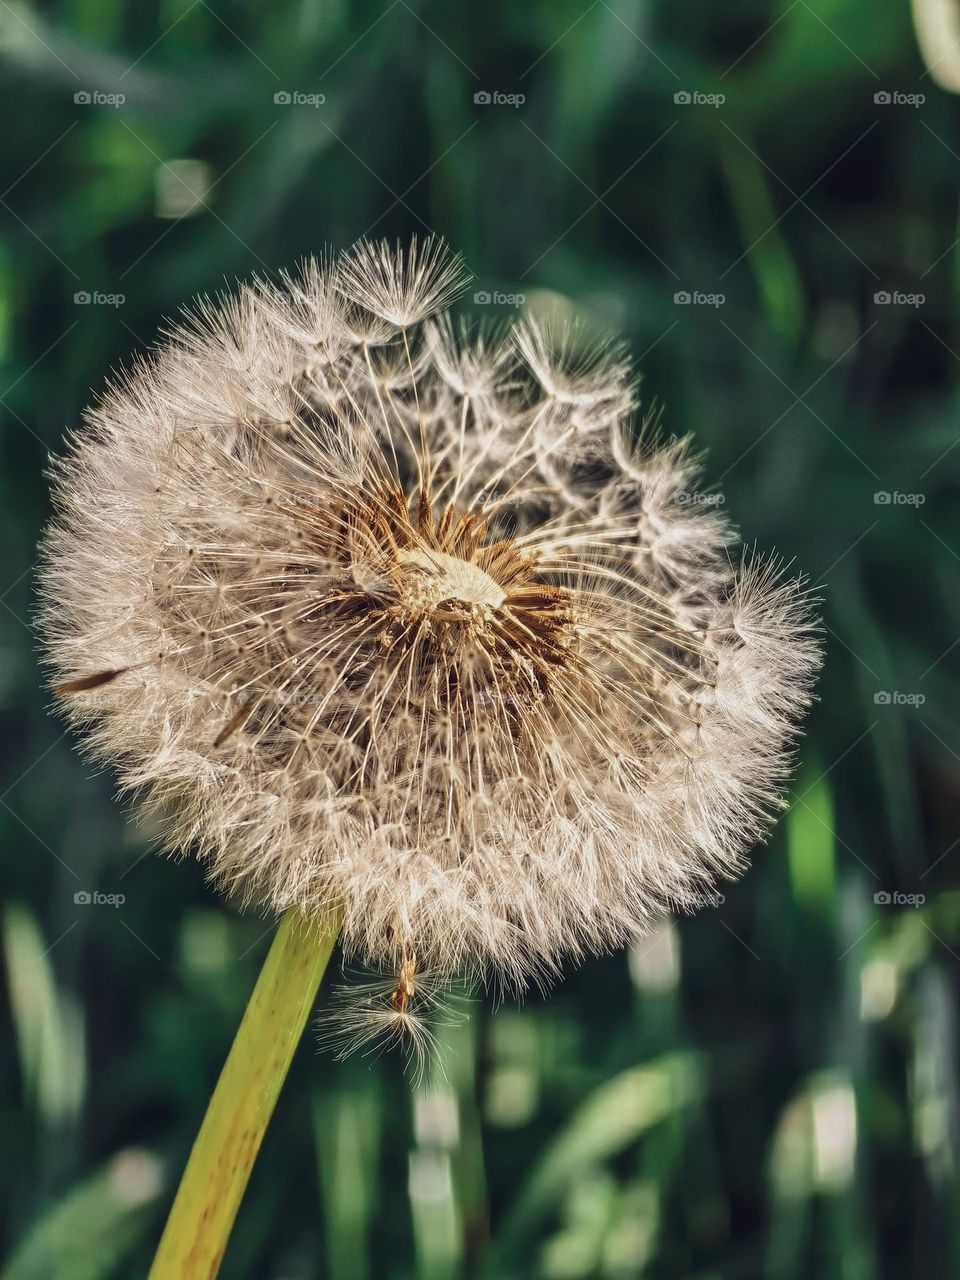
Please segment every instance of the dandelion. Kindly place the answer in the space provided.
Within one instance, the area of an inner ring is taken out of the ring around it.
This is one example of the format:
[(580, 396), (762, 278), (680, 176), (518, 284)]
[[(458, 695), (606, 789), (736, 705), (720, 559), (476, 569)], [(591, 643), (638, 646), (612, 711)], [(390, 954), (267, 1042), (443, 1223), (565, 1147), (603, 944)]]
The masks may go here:
[(160, 822), (169, 850), (198, 852), (219, 885), (245, 902), (340, 928), (344, 955), (384, 975), (384, 987), (336, 1010), (350, 1046), (409, 1028), (419, 1050), (429, 1035), (418, 1015), (457, 974), (515, 988), (553, 978), (564, 961), (630, 943), (670, 911), (695, 908), (719, 881), (737, 874), (780, 803), (796, 720), (807, 703), (820, 656), (808, 596), (773, 562), (741, 553), (716, 496), (699, 488), (699, 465), (686, 442), (664, 440), (654, 419), (635, 423), (635, 380), (623, 349), (589, 341), (577, 328), (527, 320), (501, 332), (451, 320), (443, 311), (466, 280), (460, 262), (434, 239), (404, 249), (365, 242), (338, 260), (312, 261), (276, 285), (257, 280), (226, 300), (198, 302), (159, 349), (108, 390), (55, 468), (56, 516), (45, 543), (43, 626), (60, 699), (94, 751)]
[(463, 284), (461, 264), (433, 240), (407, 250), (365, 243), (335, 263), (311, 263), (281, 288), (257, 282), (225, 302), (199, 304), (163, 348), (107, 394), (56, 469), (58, 516), (46, 540), (44, 624), (62, 698), (94, 748), (160, 819), (172, 850), (199, 850), (219, 884), (251, 903), (316, 914), (340, 907), (344, 951), (376, 969), (399, 974), (411, 960), (440, 975), (487, 974), (516, 986), (555, 973), (562, 959), (625, 944), (668, 910), (694, 906), (717, 879), (736, 873), (779, 800), (792, 722), (807, 701), (818, 654), (805, 596), (768, 561), (733, 561), (733, 535), (716, 502), (697, 488), (698, 467), (686, 446), (631, 427), (634, 387), (624, 353), (527, 320), (495, 340), (442, 318), (421, 324)]

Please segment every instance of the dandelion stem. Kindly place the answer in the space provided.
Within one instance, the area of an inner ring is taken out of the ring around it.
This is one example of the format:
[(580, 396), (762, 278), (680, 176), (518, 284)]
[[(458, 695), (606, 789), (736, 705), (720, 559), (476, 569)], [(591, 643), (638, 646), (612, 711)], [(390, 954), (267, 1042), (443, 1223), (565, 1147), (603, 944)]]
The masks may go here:
[(294, 909), (284, 915), (250, 999), (191, 1152), (148, 1280), (211, 1280), (216, 1276), (251, 1169), (341, 926), (338, 916), (319, 926)]

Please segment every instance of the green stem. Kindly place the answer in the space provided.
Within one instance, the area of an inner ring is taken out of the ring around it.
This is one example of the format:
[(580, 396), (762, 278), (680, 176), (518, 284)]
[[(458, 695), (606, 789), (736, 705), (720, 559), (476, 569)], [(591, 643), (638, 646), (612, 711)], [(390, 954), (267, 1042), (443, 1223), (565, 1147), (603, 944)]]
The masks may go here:
[(292, 909), (284, 915), (249, 1002), (191, 1152), (149, 1276), (149, 1280), (212, 1280), (216, 1276), (250, 1172), (339, 931), (339, 916), (332, 916), (321, 925), (308, 922), (302, 914)]

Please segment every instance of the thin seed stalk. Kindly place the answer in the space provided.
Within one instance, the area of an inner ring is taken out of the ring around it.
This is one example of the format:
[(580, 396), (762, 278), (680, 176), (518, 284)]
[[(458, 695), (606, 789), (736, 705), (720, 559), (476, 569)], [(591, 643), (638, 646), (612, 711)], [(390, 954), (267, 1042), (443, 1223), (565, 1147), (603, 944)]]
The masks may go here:
[(318, 926), (293, 908), (283, 916), (209, 1104), (180, 1183), (148, 1280), (212, 1280), (217, 1275), (229, 1235), (259, 1147), (341, 927), (338, 915)]

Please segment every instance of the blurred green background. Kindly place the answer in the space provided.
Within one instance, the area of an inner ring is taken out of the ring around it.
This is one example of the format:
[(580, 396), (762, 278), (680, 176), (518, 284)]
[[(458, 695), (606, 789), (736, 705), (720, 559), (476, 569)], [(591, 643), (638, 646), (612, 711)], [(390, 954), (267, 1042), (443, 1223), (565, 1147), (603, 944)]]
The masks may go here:
[[(4, 1280), (97, 1280), (144, 1276), (179, 1172), (267, 946), (271, 924), (218, 901), (194, 863), (168, 864), (112, 798), (111, 777), (84, 764), (48, 707), (30, 628), (36, 539), (49, 511), (45, 466), (93, 393), (191, 296), (360, 237), (436, 229), (466, 254), (482, 309), (571, 304), (627, 336), (669, 427), (709, 448), (708, 473), (750, 543), (777, 549), (820, 584), (829, 654), (787, 817), (717, 908), (665, 926), (633, 952), (585, 963), (549, 999), (474, 1011), (447, 1039), (446, 1081), (414, 1095), (397, 1057), (334, 1063), (306, 1036), (254, 1173), (221, 1274), (270, 1280), (683, 1278), (933, 1276), (960, 1275), (958, 984), (960, 977), (958, 638), (960, 319), (957, 306), (958, 102), (936, 82), (958, 76), (960, 28), (934, 34), (928, 74), (904, 0), (647, 0), (445, 6), (437, 0), (251, 4), (230, 0), (0, 0), (3, 133), (0, 190), (0, 547), (0, 836), (4, 857), (0, 1163)], [(125, 896), (119, 907), (75, 900), (92, 891)], [(929, 22), (947, 3), (917, 5)]]

